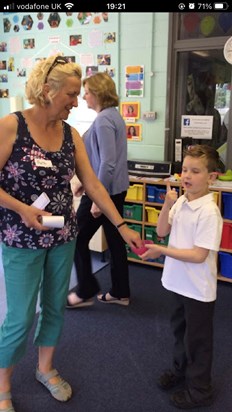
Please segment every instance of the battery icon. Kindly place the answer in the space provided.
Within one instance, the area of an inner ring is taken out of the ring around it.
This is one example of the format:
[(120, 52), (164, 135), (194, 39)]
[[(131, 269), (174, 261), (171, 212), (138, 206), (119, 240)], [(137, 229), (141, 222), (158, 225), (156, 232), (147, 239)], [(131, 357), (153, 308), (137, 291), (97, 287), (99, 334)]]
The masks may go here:
[(214, 3), (213, 6), (215, 10), (227, 10), (229, 6), (227, 2), (222, 2), (220, 3)]

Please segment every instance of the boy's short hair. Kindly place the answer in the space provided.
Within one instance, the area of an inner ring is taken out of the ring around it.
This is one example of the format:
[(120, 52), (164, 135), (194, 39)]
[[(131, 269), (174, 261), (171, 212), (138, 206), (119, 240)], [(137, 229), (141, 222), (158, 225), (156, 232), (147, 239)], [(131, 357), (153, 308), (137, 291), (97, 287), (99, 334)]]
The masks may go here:
[(209, 172), (214, 172), (219, 170), (219, 154), (216, 149), (210, 146), (206, 145), (201, 145), (197, 144), (197, 145), (190, 146), (186, 149), (185, 149), (183, 153), (183, 157), (189, 156), (195, 158), (205, 158), (206, 160), (207, 165), (206, 165)]

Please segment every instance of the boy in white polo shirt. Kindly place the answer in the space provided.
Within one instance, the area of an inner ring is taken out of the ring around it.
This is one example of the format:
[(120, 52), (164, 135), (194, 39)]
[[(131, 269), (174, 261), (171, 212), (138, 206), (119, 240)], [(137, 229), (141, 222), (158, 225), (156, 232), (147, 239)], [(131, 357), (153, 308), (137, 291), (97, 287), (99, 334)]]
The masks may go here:
[(217, 283), (217, 274), (216, 255), (220, 245), (222, 229), (222, 219), (219, 209), (214, 201), (213, 193), (209, 193), (209, 185), (216, 179), (219, 159), (218, 153), (214, 148), (204, 145), (195, 145), (185, 152), (182, 168), (181, 181), (185, 193), (177, 199), (177, 192), (167, 184), (167, 192), (164, 204), (157, 223), (157, 234), (162, 237), (170, 234), (168, 247), (155, 244), (147, 244), (148, 251), (139, 257), (145, 260), (158, 257), (162, 255), (166, 255), (162, 277), (162, 284), (167, 290), (171, 291), (173, 312), (171, 318), (171, 325), (174, 336), (173, 368), (161, 374), (157, 384), (164, 390), (172, 388), (184, 382), (186, 387), (175, 392), (171, 396), (171, 402), (180, 409), (188, 409), (210, 405), (213, 400), (213, 391), (211, 381), (211, 374), (213, 351), (213, 320)]

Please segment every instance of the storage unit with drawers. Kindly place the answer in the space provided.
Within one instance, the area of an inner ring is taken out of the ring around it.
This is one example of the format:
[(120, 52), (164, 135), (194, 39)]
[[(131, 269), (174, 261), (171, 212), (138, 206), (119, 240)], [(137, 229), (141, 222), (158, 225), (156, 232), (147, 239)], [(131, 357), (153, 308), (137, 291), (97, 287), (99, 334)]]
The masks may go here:
[[(165, 199), (167, 180), (130, 177), (130, 187), (128, 190), (124, 206), (124, 218), (128, 223), (129, 227), (139, 232), (143, 240), (152, 240), (156, 243), (168, 244), (168, 236), (164, 238), (160, 238), (156, 232), (156, 227), (159, 214)], [(218, 279), (223, 281), (232, 282), (232, 188), (220, 187), (217, 183), (209, 189), (214, 192), (215, 201), (218, 205), (223, 218), (223, 230), (220, 250), (218, 254)], [(127, 245), (128, 257), (129, 260), (142, 264), (151, 265), (163, 268), (164, 257), (150, 261), (142, 261), (138, 256), (131, 252), (130, 248)], [(171, 188), (175, 187), (180, 196), (183, 192), (179, 181), (171, 182)]]

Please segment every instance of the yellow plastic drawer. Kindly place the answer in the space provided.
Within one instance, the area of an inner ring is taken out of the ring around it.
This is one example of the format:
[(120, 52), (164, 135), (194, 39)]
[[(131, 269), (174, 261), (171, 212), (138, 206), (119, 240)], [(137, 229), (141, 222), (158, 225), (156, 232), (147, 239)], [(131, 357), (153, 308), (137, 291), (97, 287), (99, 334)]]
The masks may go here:
[(147, 213), (147, 221), (151, 223), (155, 223), (156, 224), (158, 220), (158, 218), (160, 211), (153, 207), (145, 206), (145, 209)]
[(130, 185), (127, 191), (127, 193), (126, 200), (143, 200), (143, 185), (137, 184), (133, 184), (135, 185)]

